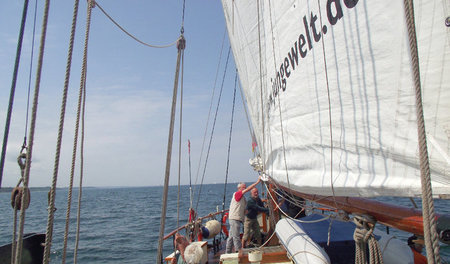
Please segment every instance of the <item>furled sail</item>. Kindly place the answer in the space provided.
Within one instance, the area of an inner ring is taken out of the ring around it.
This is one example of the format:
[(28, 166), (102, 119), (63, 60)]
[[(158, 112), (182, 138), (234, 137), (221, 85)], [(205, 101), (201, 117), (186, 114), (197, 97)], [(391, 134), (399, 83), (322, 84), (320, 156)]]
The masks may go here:
[[(250, 1), (222, 0), (230, 41), (266, 172), (277, 183), (300, 192), (324, 195), (349, 196), (415, 196), (421, 193), (415, 94), (403, 1), (322, 0), (316, 1)], [(422, 88), (422, 95), (433, 191), (433, 195), (450, 194), (450, 28), (445, 22), (450, 13), (450, 3), (446, 1), (418, 1), (414, 2)]]

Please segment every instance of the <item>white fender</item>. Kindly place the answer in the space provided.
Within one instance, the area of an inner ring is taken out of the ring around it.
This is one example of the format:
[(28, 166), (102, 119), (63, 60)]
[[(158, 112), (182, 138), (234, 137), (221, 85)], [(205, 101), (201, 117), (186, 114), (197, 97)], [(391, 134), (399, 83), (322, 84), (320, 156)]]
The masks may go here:
[(296, 263), (321, 264), (329, 264), (331, 263), (329, 258), (325, 251), (306, 234), (303, 229), (298, 226), (295, 222), (286, 218), (281, 220), (277, 223), (275, 231), (280, 241), (286, 249), (291, 257)]
[(405, 241), (402, 241), (391, 235), (379, 230), (375, 229), (374, 234), (381, 237), (378, 241), (380, 249), (382, 253), (383, 259), (383, 264), (414, 264), (414, 257), (412, 251)]

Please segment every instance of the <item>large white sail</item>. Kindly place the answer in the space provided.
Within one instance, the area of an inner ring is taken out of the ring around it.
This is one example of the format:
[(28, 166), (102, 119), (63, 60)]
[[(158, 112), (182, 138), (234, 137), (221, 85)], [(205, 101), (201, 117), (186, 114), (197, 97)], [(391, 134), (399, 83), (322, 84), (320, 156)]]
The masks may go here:
[[(250, 1), (222, 0), (232, 49), (257, 139), (267, 174), (280, 184), (298, 191), (312, 194), (346, 196), (415, 196), (421, 193), (415, 95), (403, 1), (320, 0), (316, 1)], [(433, 195), (450, 194), (450, 29), (445, 22), (450, 13), (449, 1), (415, 1), (415, 18), (419, 52), (423, 103), (433, 190)]]

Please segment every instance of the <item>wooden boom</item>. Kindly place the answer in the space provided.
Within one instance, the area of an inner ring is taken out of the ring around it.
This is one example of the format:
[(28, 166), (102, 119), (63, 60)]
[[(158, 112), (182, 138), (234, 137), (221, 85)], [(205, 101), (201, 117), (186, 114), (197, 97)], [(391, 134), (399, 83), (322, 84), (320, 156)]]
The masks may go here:
[[(284, 190), (298, 196), (308, 200), (353, 214), (364, 214), (372, 216), (379, 222), (387, 226), (415, 234), (423, 236), (423, 222), (422, 211), (415, 209), (381, 202), (366, 198), (352, 197), (338, 197), (314, 195), (302, 193), (292, 190), (290, 190), (282, 186), (277, 186)], [(441, 218), (441, 215), (436, 214), (436, 219)], [(446, 218), (448, 217), (442, 217), (442, 220)]]

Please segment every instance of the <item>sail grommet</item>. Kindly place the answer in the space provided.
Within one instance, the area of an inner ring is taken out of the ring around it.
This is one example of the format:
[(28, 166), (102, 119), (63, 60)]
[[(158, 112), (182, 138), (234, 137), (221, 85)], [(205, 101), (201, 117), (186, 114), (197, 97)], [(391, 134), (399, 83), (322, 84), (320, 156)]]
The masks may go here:
[[(11, 197), (11, 205), (13, 209), (21, 210), (22, 203), (23, 191), (24, 189), (21, 187), (16, 187), (12, 190)], [(25, 211), (29, 206), (30, 202), (30, 192), (28, 188), (27, 187), (26, 198), (26, 204), (25, 202), (24, 207)]]
[(450, 17), (447, 17), (445, 21), (446, 26), (449, 27), (450, 27)]

